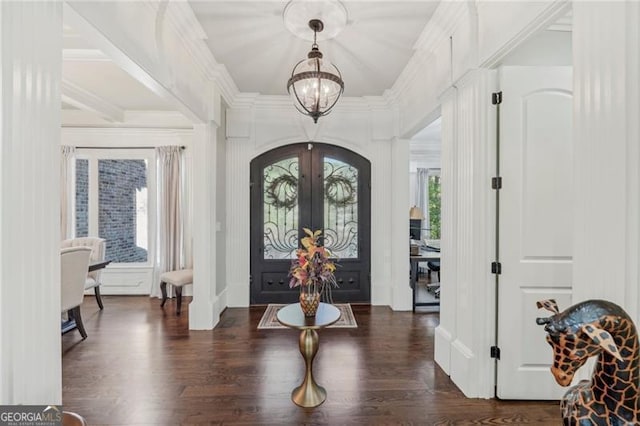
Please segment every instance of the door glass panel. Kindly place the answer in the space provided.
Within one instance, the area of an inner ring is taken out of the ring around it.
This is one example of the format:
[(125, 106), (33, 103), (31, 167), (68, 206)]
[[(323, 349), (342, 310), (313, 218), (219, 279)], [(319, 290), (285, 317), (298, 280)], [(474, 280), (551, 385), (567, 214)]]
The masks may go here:
[(148, 223), (147, 160), (135, 160), (131, 159), (117, 160), (98, 160), (98, 170), (99, 186), (98, 190), (99, 208), (99, 217), (98, 222), (99, 236), (106, 239), (106, 258), (118, 263), (133, 263), (148, 262)]
[(295, 251), (298, 246), (298, 187), (299, 163), (298, 157), (291, 157), (272, 164), (265, 167), (263, 173), (264, 195), (263, 193), (264, 231), (263, 249), (264, 259), (289, 259), (295, 257)]
[(337, 257), (342, 259), (353, 258), (358, 258), (358, 170), (347, 163), (326, 156), (323, 161), (324, 179), (324, 245)]

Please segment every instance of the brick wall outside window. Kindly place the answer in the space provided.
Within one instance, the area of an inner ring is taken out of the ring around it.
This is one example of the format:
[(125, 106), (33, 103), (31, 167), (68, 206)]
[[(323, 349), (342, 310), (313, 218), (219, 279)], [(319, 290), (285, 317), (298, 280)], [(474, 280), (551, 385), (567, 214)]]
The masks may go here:
[[(145, 160), (128, 160), (98, 160), (98, 179), (99, 183), (98, 194), (98, 235), (106, 240), (106, 258), (115, 263), (147, 262), (148, 254), (146, 249), (137, 245), (138, 229), (137, 217), (138, 217), (136, 196), (142, 189), (146, 190), (147, 184), (147, 166)], [(89, 185), (88, 160), (78, 159), (76, 163), (76, 236), (88, 236), (88, 203)], [(146, 227), (146, 222), (139, 225)], [(146, 203), (142, 206), (146, 208)], [(146, 237), (146, 228), (144, 233)]]

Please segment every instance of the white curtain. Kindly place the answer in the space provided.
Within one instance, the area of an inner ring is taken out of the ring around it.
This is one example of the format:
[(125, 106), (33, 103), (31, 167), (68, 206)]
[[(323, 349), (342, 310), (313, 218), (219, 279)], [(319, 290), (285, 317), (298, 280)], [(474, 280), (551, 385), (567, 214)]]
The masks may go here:
[(72, 238), (74, 234), (73, 223), (74, 212), (75, 172), (75, 147), (69, 146), (61, 146), (60, 177), (61, 190), (60, 197), (60, 220), (61, 240)]
[(428, 181), (429, 169), (423, 168), (418, 168), (417, 171), (416, 194), (415, 193), (416, 206), (419, 207), (423, 214), (424, 218), (422, 221), (421, 239), (429, 238), (430, 234), (426, 228), (429, 228), (429, 210), (428, 187)]
[(183, 164), (181, 147), (177, 146), (156, 147), (157, 169), (157, 241), (156, 248), (157, 252), (153, 283), (150, 296), (161, 297), (159, 277), (162, 272), (183, 269), (185, 264), (184, 253), (184, 234), (183, 230), (185, 214), (183, 203), (183, 193), (182, 170)]

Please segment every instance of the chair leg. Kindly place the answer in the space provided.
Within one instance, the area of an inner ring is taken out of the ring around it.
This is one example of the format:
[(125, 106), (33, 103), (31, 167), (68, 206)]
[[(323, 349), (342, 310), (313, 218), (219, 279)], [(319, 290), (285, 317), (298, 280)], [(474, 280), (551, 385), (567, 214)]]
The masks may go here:
[(177, 308), (176, 312), (177, 316), (180, 316), (181, 312), (182, 294), (182, 286), (175, 286), (175, 290), (177, 301)]
[(99, 285), (96, 285), (94, 288), (95, 296), (97, 303), (101, 311), (102, 309), (103, 311), (103, 304), (101, 299), (101, 295), (99, 287)]
[(160, 285), (160, 287), (162, 295), (162, 301), (160, 306), (163, 307), (164, 307), (165, 304), (167, 299), (167, 295), (166, 282), (161, 282)]
[(78, 306), (74, 308), (73, 307), (72, 311), (75, 322), (78, 329), (84, 341), (87, 337), (87, 334), (82, 321), (80, 309), (80, 306)]

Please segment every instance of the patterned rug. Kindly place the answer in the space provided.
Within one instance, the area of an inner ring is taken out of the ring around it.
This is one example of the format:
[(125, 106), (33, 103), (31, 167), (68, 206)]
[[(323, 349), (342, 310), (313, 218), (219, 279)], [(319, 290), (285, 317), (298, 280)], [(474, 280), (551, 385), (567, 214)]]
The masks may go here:
[[(285, 304), (269, 304), (266, 309), (258, 325), (257, 329), (282, 329), (287, 328), (279, 323), (277, 320), (276, 315), (278, 311), (281, 307), (286, 306)], [(341, 313), (340, 319), (335, 323), (328, 327), (330, 328), (357, 328), (357, 324), (350, 305), (348, 304), (333, 304), (339, 309)]]

